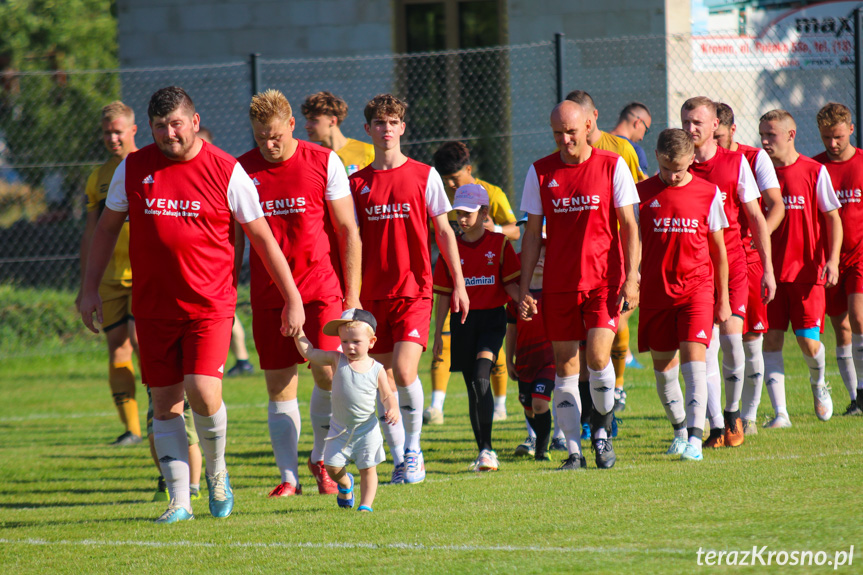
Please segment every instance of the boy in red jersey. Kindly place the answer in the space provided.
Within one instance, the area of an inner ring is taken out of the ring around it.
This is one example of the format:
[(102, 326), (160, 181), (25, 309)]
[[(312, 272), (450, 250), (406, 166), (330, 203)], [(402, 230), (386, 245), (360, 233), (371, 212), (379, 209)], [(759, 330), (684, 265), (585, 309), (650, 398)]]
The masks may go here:
[[(711, 337), (713, 323), (725, 321), (731, 314), (728, 297), (728, 270), (723, 231), (727, 224), (720, 191), (717, 186), (692, 175), (688, 170), (695, 153), (693, 142), (688, 133), (678, 129), (666, 129), (659, 135), (656, 153), (660, 173), (637, 186), (641, 201), (639, 214), (643, 245), (639, 329), (639, 349), (651, 352), (658, 394), (675, 432), (675, 437), (667, 453), (691, 461), (702, 461), (702, 438), (707, 396), (706, 365), (706, 350)], [(685, 405), (678, 381), (679, 371), (682, 371), (686, 389)]]
[(851, 145), (850, 137), (854, 130), (850, 108), (841, 104), (829, 103), (817, 113), (816, 122), (826, 151), (812, 158), (825, 166), (842, 207), (840, 212), (843, 228), (843, 236), (839, 267), (839, 279), (837, 285), (826, 291), (826, 312), (830, 317), (836, 336), (836, 354), (839, 370), (851, 401), (843, 415), (863, 415), (863, 327), (863, 225), (863, 151)]
[(282, 336), (298, 334), (305, 319), (302, 304), (288, 265), (264, 219), (253, 182), (233, 157), (196, 137), (201, 123), (191, 99), (183, 89), (174, 86), (157, 90), (147, 107), (154, 143), (131, 154), (119, 165), (112, 180), (106, 205), (95, 232), (90, 253), (81, 310), (84, 323), (93, 330), (93, 311), (102, 321), (98, 285), (127, 214), (130, 221), (130, 254), (135, 276), (133, 288), (133, 312), (137, 321), (143, 380), (152, 390), (155, 444), (171, 497), (168, 509), (156, 522), (169, 523), (192, 519), (189, 489), (188, 445), (182, 417), (185, 389), (205, 457), (210, 511), (216, 517), (227, 517), (232, 512), (234, 499), (225, 462), (227, 417), (220, 387), (236, 303), (234, 260), (234, 222), (238, 220), (261, 256), (286, 302), (282, 314)]
[[(719, 124), (715, 103), (707, 97), (693, 97), (684, 102), (681, 111), (682, 127), (692, 136), (695, 147), (695, 160), (690, 167), (691, 173), (717, 186), (722, 194), (728, 225), (724, 232), (729, 269), (729, 300), (733, 314), (719, 325), (718, 344), (712, 341), (707, 354), (708, 380), (708, 412), (715, 430), (704, 444), (705, 447), (738, 446), (745, 441), (739, 405), (742, 393), (745, 368), (745, 356), (743, 344), (744, 323), (747, 312), (746, 305), (749, 295), (749, 286), (746, 256), (740, 232), (739, 213), (744, 213), (763, 267), (760, 294), (765, 304), (773, 298), (775, 291), (775, 282), (770, 256), (770, 238), (764, 218), (757, 200), (760, 196), (753, 174), (745, 157), (740, 152), (730, 152), (718, 146), (713, 136)], [(718, 354), (720, 346), (723, 352), (723, 373), (726, 395), (724, 413), (720, 416), (718, 407), (721, 394), (719, 380)]]
[[(500, 465), (492, 444), (494, 405), (490, 377), (506, 332), (506, 311), (507, 295), (514, 299), (518, 297), (517, 281), (520, 274), (520, 262), (506, 236), (500, 233), (487, 231), (484, 226), (489, 207), (489, 194), (480, 184), (466, 184), (457, 189), (453, 205), (462, 234), (457, 240), (468, 296), (472, 304), (472, 313), (463, 321), (461, 313), (453, 311), (451, 322), (451, 371), (461, 371), (467, 385), (469, 404), (469, 414), (479, 453), (471, 468), (477, 471), (496, 471)], [(444, 352), (443, 325), (450, 308), (453, 281), (444, 262), (438, 259), (434, 274), (434, 292), (438, 294), (433, 354), (438, 357)]]
[[(340, 316), (343, 306), (353, 308), (359, 305), (360, 244), (353, 203), (343, 165), (332, 150), (293, 138), (295, 122), (289, 101), (278, 90), (268, 90), (252, 97), (249, 113), (254, 138), (258, 145), (238, 159), (255, 184), (266, 219), (288, 262), (303, 300), (306, 321), (303, 330), (316, 348), (331, 352), (338, 348), (339, 338), (323, 335), (323, 325)], [(290, 496), (301, 492), (298, 476), (298, 442), (301, 425), (297, 401), (298, 365), (307, 362), (292, 341), (279, 336), (279, 311), (283, 306), (283, 299), (258, 255), (252, 251), (250, 259), (253, 332), (269, 394), (268, 423), (271, 442), (281, 478), (280, 484), (270, 493), (270, 497)], [(307, 465), (316, 480), (319, 493), (332, 494), (338, 489), (326, 472), (323, 462), (323, 448), (330, 421), (332, 369), (312, 363), (311, 370), (315, 383), (310, 402), (314, 442)], [(324, 227), (330, 222), (338, 240), (338, 269), (344, 271), (344, 305), (341, 284), (331, 258), (331, 244)], [(244, 234), (237, 229), (237, 254), (244, 252)]]
[(433, 167), (411, 160), (400, 151), (400, 140), (406, 129), (404, 118), (408, 105), (389, 94), (380, 94), (369, 102), (364, 111), (366, 121), (365, 128), (375, 146), (375, 159), (370, 165), (352, 175), (348, 181), (354, 198), (362, 243), (362, 285), (360, 295), (362, 306), (372, 312), (378, 321), (377, 340), (373, 357), (387, 368), (389, 379), (399, 395), (403, 426), (382, 426), (395, 464), (391, 483), (418, 483), (425, 479), (424, 460), (420, 445), (424, 396), (418, 373), (419, 360), (427, 345), (432, 308), (432, 277), (428, 222), (432, 221), (438, 246), (453, 278), (453, 310), (467, 316), (469, 304), (465, 289), (454, 233), (447, 220), (447, 213), (451, 208), (440, 177)]
[(843, 237), (839, 203), (826, 168), (813, 160), (798, 153), (795, 148), (796, 124), (791, 114), (783, 110), (772, 110), (761, 117), (759, 127), (763, 148), (770, 157), (776, 170), (786, 209), (785, 217), (773, 236), (774, 251), (773, 260), (779, 282), (776, 299), (768, 305), (769, 330), (764, 341), (765, 381), (776, 416), (765, 427), (774, 428), (791, 427), (786, 406), (782, 350), (785, 332), (790, 322), (808, 367), (816, 415), (824, 422), (832, 416), (832, 400), (825, 382), (825, 350), (820, 340), (825, 312), (825, 287), (834, 287), (839, 279), (839, 263)]
[(621, 309), (635, 308), (638, 303), (638, 229), (633, 207), (638, 201), (633, 178), (622, 158), (616, 154), (592, 148), (586, 140), (593, 127), (593, 116), (582, 106), (570, 100), (556, 105), (549, 121), (560, 150), (532, 164), (526, 178), (521, 208), (528, 216), (523, 242), (520, 290), (520, 312), (525, 319), (538, 311), (530, 294), (530, 281), (541, 249), (543, 216), (546, 221), (546, 269), (555, 269), (555, 274), (545, 274), (543, 279), (544, 319), (548, 337), (554, 349), (556, 372), (555, 381), (557, 414), (566, 438), (569, 455), (561, 470), (577, 470), (583, 467), (580, 443), (581, 427), (581, 403), (579, 391), (579, 340), (585, 340), (593, 410), (591, 417), (592, 439), (598, 468), (610, 468), (617, 461), (610, 438), (614, 402), (615, 374), (610, 356)]
[[(739, 215), (740, 230), (746, 255), (749, 287), (744, 323), (743, 344), (745, 358), (744, 381), (741, 399), (741, 412), (744, 436), (757, 434), (757, 412), (761, 397), (764, 370), (763, 353), (763, 334), (768, 330), (767, 307), (762, 298), (761, 287), (763, 267), (749, 228), (748, 218), (742, 211)], [(772, 235), (784, 217), (785, 209), (774, 167), (764, 150), (735, 142), (734, 137), (736, 129), (733, 111), (727, 104), (717, 102), (717, 116), (720, 124), (714, 133), (714, 138), (719, 146), (730, 151), (738, 151), (745, 156), (755, 177), (761, 196), (759, 202), (764, 213), (768, 231)], [(719, 398), (716, 397), (715, 411), (718, 415)], [(708, 406), (710, 411), (713, 397), (709, 397)], [(715, 443), (724, 443), (724, 436)]]

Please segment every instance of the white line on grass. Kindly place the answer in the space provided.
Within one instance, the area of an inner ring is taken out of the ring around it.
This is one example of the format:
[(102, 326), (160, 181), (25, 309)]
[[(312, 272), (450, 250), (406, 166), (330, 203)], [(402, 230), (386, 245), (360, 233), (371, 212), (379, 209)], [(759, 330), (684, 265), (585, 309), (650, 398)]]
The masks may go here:
[(409, 543), (388, 543), (384, 544), (340, 542), (257, 543), (253, 542), (215, 543), (188, 541), (165, 542), (149, 541), (64, 540), (56, 541), (30, 538), (28, 539), (0, 539), (0, 544), (38, 546), (111, 547), (187, 548), (272, 548), (295, 549), (300, 548), (323, 549), (390, 549), (416, 551), (499, 552), (550, 552), (616, 554), (623, 553), (646, 554), (666, 554), (691, 555), (695, 551), (689, 550), (661, 548), (607, 547), (558, 547), (524, 546), (438, 545), (429, 545)]

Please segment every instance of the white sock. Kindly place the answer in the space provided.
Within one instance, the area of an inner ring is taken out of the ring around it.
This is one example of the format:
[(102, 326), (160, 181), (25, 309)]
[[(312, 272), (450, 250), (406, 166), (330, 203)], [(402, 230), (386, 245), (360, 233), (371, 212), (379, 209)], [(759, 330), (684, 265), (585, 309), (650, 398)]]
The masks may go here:
[(529, 424), (527, 416), (525, 416), (525, 419), (528, 436), (530, 438), (536, 439), (536, 434), (533, 428)]
[(211, 416), (203, 416), (193, 411), (193, 416), (201, 447), (205, 460), (207, 474), (212, 475), (218, 473), (226, 468), (225, 456), (226, 444), (227, 415), (225, 406), (223, 402), (218, 411)]
[(506, 403), (506, 395), (502, 395), (500, 396), (494, 396), (494, 404), (495, 410), (497, 410), (503, 408), (505, 411)]
[(763, 352), (765, 371), (764, 382), (776, 416), (780, 414), (788, 415), (786, 404), (784, 364), (782, 351), (775, 352)]
[(686, 414), (685, 413), (684, 401), (679, 382), (679, 364), (664, 372), (654, 370), (657, 394), (664, 409), (669, 422), (674, 426), (680, 425), (684, 422)]
[(557, 413), (556, 401), (552, 401), (553, 428), (552, 439), (566, 438), (560, 426), (559, 419)]
[(439, 410), (443, 413), (444, 404), (446, 396), (446, 391), (432, 391), (431, 398), (431, 407)]
[(286, 482), (296, 487), (298, 471), (298, 441), (301, 430), (301, 422), (297, 399), (287, 401), (270, 401), (268, 407), (268, 425), (272, 447), (275, 457), (276, 464), (279, 469), (282, 483)]
[(332, 392), (324, 390), (315, 385), (312, 390), (309, 409), (313, 435), (313, 446), (311, 451), (310, 458), (313, 463), (317, 463), (323, 460), (323, 453), (325, 444), (325, 440), (329, 430), (330, 420), (332, 412)]
[(721, 396), (722, 384), (718, 356), (720, 347), (718, 326), (714, 326), (711, 341), (706, 352), (707, 402), (707, 408), (706, 412), (711, 427), (718, 428), (724, 428), (724, 419), (721, 410)]
[(686, 412), (687, 428), (694, 428), (704, 430), (704, 423), (706, 411), (707, 390), (706, 375), (706, 364), (702, 362), (690, 362), (681, 365), (680, 370), (682, 374), (686, 388), (685, 407)]
[(594, 406), (596, 410), (600, 415), (604, 415), (612, 411), (614, 404), (615, 373), (611, 359), (608, 363), (601, 371), (594, 371), (588, 367), (590, 386), (590, 391)]
[(852, 355), (855, 367), (857, 386), (857, 394), (863, 391), (863, 335), (859, 334), (852, 334)]
[(390, 425), (383, 420), (383, 414), (387, 411), (380, 399), (380, 395), (378, 394), (377, 404), (380, 424), (384, 437), (390, 450), (394, 465), (401, 465), (404, 461), (405, 437), (404, 428), (402, 424)]
[(162, 475), (165, 479), (171, 500), (191, 512), (189, 469), (188, 455), (189, 449), (188, 441), (185, 431), (185, 421), (183, 415), (169, 420), (153, 419), (153, 426), (154, 444)]
[(577, 374), (564, 377), (555, 374), (555, 398), (554, 403), (557, 408), (555, 419), (560, 421), (560, 427), (564, 434), (570, 455), (581, 453), (580, 441), (581, 427), (581, 407), (578, 383), (579, 376)]
[(742, 394), (742, 418), (751, 421), (757, 421), (757, 413), (761, 398), (764, 376), (764, 360), (762, 352), (763, 337), (759, 336), (756, 340), (743, 342), (744, 352), (746, 357), (745, 378)]
[(740, 407), (740, 400), (744, 381), (745, 361), (742, 334), (728, 334), (720, 336), (720, 344), (723, 354), (722, 368), (725, 385), (725, 412), (737, 412)]
[(836, 359), (839, 372), (851, 400), (854, 401), (856, 397), (857, 380), (852, 353), (852, 344), (836, 347)]
[(819, 342), (819, 347), (818, 351), (812, 358), (804, 354), (803, 357), (809, 369), (811, 386), (821, 386), (825, 385), (825, 373), (826, 369), (825, 352), (825, 346)]
[(398, 387), (399, 403), (404, 424), (405, 436), (405, 449), (417, 452), (421, 451), (420, 444), (420, 438), (422, 427), (422, 417), (424, 398), (422, 386), (418, 376), (415, 381), (406, 387)]
[(702, 438), (697, 436), (698, 435), (693, 435), (688, 438), (688, 442), (693, 445), (699, 449), (703, 449), (702, 448), (703, 441)]

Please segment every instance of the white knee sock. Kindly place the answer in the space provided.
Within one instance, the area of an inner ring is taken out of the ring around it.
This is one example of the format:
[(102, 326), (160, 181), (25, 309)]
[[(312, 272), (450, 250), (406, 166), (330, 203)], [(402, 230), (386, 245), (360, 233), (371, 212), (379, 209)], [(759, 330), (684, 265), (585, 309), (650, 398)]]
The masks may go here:
[(580, 454), (581, 412), (580, 394), (578, 384), (579, 375), (563, 376), (555, 375), (554, 403), (557, 408), (554, 420), (559, 420), (561, 428), (565, 436), (569, 454)]
[(689, 362), (680, 366), (686, 389), (685, 407), (687, 423), (687, 428), (694, 428), (703, 432), (706, 409), (707, 392), (706, 375), (706, 364), (701, 362)]
[(405, 437), (404, 427), (401, 423), (394, 425), (390, 425), (383, 420), (383, 415), (386, 411), (386, 408), (381, 401), (380, 394), (378, 394), (377, 405), (380, 424), (384, 437), (390, 450), (394, 465), (401, 465), (404, 461)]
[(313, 433), (313, 446), (311, 452), (310, 458), (313, 463), (322, 462), (325, 443), (325, 439), (328, 434), (332, 410), (331, 399), (332, 393), (322, 389), (314, 385), (311, 396), (309, 409), (310, 413), (310, 417)]
[(225, 459), (227, 418), (226, 408), (223, 402), (218, 411), (211, 416), (203, 416), (193, 411), (193, 416), (202, 451), (206, 461), (206, 471), (208, 475), (213, 475), (225, 469), (226, 465)]
[(757, 413), (761, 398), (764, 376), (764, 359), (762, 353), (763, 337), (759, 336), (756, 340), (742, 342), (746, 358), (745, 377), (742, 395), (742, 418), (751, 421), (757, 421)]
[(615, 373), (613, 365), (610, 359), (605, 368), (599, 371), (595, 371), (589, 368), (590, 391), (594, 406), (596, 410), (600, 415), (604, 415), (612, 411), (614, 405)]
[(171, 500), (190, 511), (191, 509), (189, 482), (188, 441), (185, 431), (185, 417), (181, 416), (167, 420), (153, 419), (154, 444), (162, 475), (165, 479)]
[(819, 349), (813, 357), (803, 355), (805, 361), (809, 369), (811, 386), (823, 386), (825, 382), (826, 361), (825, 360), (825, 346), (819, 342)]
[(857, 386), (857, 396), (863, 391), (863, 335), (857, 334), (852, 334), (852, 355), (855, 367)]
[(684, 400), (679, 383), (679, 364), (664, 372), (654, 370), (657, 394), (664, 409), (669, 422), (676, 428), (683, 424), (686, 416), (684, 404)]
[(775, 352), (763, 352), (765, 371), (764, 382), (775, 413), (788, 415), (786, 403), (784, 364), (782, 351)]
[(398, 393), (405, 433), (405, 449), (418, 452), (421, 450), (420, 445), (420, 438), (422, 426), (422, 416), (424, 401), (423, 389), (419, 377), (417, 377), (414, 382), (406, 387), (398, 387)]
[(711, 341), (706, 352), (706, 372), (708, 390), (707, 393), (707, 414), (711, 427), (718, 428), (724, 428), (724, 419), (721, 410), (721, 396), (722, 384), (718, 357), (720, 346), (718, 326), (714, 326)]
[(296, 486), (298, 481), (298, 441), (301, 430), (301, 422), (297, 399), (279, 402), (270, 401), (268, 407), (268, 424), (271, 442), (277, 466), (280, 472), (281, 482)]
[(720, 344), (723, 354), (722, 368), (725, 385), (725, 412), (737, 412), (740, 407), (740, 400), (744, 381), (745, 361), (742, 334), (720, 335)]
[(852, 401), (856, 398), (857, 379), (856, 375), (854, 362), (852, 354), (852, 344), (836, 347), (836, 359), (839, 373)]
[(559, 419), (557, 413), (557, 408), (556, 406), (557, 402), (553, 400), (551, 404), (552, 405), (553, 423), (553, 429), (552, 438), (565, 438), (565, 436), (562, 429), (561, 430)]

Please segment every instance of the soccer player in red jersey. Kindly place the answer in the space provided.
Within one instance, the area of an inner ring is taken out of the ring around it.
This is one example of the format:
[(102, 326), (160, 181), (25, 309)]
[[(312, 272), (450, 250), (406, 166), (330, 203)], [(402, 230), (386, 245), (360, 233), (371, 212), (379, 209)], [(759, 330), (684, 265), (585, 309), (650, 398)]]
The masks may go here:
[(815, 115), (825, 152), (812, 158), (825, 166), (842, 207), (840, 214), (843, 230), (843, 237), (839, 266), (839, 279), (837, 285), (826, 291), (826, 312), (830, 317), (836, 336), (836, 354), (839, 370), (851, 401), (843, 415), (863, 415), (863, 225), (863, 151), (851, 145), (850, 137), (854, 130), (850, 108), (841, 104), (829, 103)]
[(824, 422), (832, 416), (832, 400), (825, 382), (825, 350), (820, 340), (825, 312), (825, 289), (838, 285), (840, 254), (843, 238), (841, 217), (838, 210), (841, 206), (833, 188), (829, 174), (823, 165), (798, 153), (795, 148), (796, 124), (791, 114), (783, 110), (771, 110), (761, 117), (759, 127), (762, 145), (774, 164), (786, 209), (785, 217), (773, 235), (773, 261), (779, 281), (775, 300), (768, 305), (769, 330), (764, 341), (765, 381), (776, 416), (765, 427), (774, 428), (791, 427), (791, 422), (786, 408), (784, 367), (782, 353), (785, 332), (790, 322), (808, 367), (816, 415)]
[[(747, 262), (749, 291), (744, 322), (743, 344), (745, 359), (744, 381), (741, 399), (742, 405), (741, 413), (744, 435), (757, 435), (757, 412), (761, 397), (764, 369), (762, 348), (763, 344), (763, 334), (768, 330), (767, 307), (762, 299), (761, 290), (763, 267), (749, 228), (748, 219), (742, 211), (738, 216)], [(759, 200), (769, 233), (774, 232), (786, 213), (774, 167), (764, 150), (733, 141), (736, 128), (733, 111), (727, 104), (717, 102), (717, 114), (719, 125), (714, 134), (714, 138), (719, 146), (730, 151), (738, 151), (745, 156), (755, 177), (761, 196)], [(718, 413), (719, 398), (715, 397), (715, 412)]]
[[(342, 162), (332, 150), (294, 138), (295, 119), (289, 102), (279, 90), (268, 90), (253, 97), (249, 112), (253, 135), (258, 146), (240, 157), (239, 161), (255, 184), (266, 219), (287, 260), (303, 300), (306, 321), (303, 330), (316, 349), (335, 351), (339, 345), (339, 338), (323, 334), (323, 325), (340, 316), (344, 305), (351, 309), (359, 305), (360, 247), (353, 202)], [(281, 477), (280, 484), (270, 493), (271, 497), (294, 495), (301, 492), (298, 476), (298, 442), (301, 424), (297, 401), (298, 365), (306, 362), (292, 340), (279, 337), (280, 322), (279, 313), (285, 302), (260, 257), (252, 252), (250, 259), (253, 331), (269, 395), (268, 424), (272, 446)], [(307, 465), (316, 480), (320, 494), (335, 494), (338, 488), (327, 474), (323, 462), (323, 451), (331, 414), (332, 369), (312, 363), (311, 370), (315, 383), (310, 402), (314, 441)], [(331, 243), (324, 226), (329, 220), (337, 238), (339, 270), (344, 272), (345, 298), (331, 258)], [(244, 252), (244, 234), (237, 229), (237, 254)]]
[[(723, 232), (728, 223), (724, 212), (721, 194), (717, 186), (692, 175), (688, 170), (696, 152), (689, 133), (679, 129), (666, 129), (659, 136), (656, 147), (659, 174), (637, 185), (640, 198), (639, 214), (643, 245), (639, 327), (639, 350), (651, 352), (658, 394), (675, 432), (675, 437), (667, 453), (691, 461), (702, 461), (703, 423), (707, 406), (706, 350), (710, 340), (714, 321), (722, 322), (731, 315), (728, 296), (728, 269)], [(687, 398), (681, 394), (678, 375), (682, 370)]]
[[(465, 184), (456, 190), (453, 206), (462, 233), (457, 240), (459, 253), (472, 313), (462, 322), (461, 313), (454, 312), (451, 319), (451, 371), (461, 371), (467, 385), (469, 404), (469, 414), (479, 453), (472, 466), (475, 471), (497, 471), (499, 462), (492, 445), (494, 403), (491, 382), (491, 373), (506, 333), (506, 315), (505, 306), (508, 300), (518, 298), (518, 277), (520, 273), (520, 262), (506, 236), (501, 233), (487, 231), (483, 225), (489, 210), (489, 195), (483, 186), (476, 184)], [(433, 353), (438, 358), (444, 350), (443, 329), (450, 306), (453, 283), (445, 262), (438, 258), (434, 273), (434, 291), (437, 295), (435, 331)]]
[(453, 280), (453, 310), (467, 316), (469, 306), (454, 233), (446, 217), (451, 208), (440, 176), (432, 167), (408, 158), (401, 152), (400, 141), (406, 129), (405, 116), (407, 105), (390, 94), (380, 94), (372, 99), (364, 109), (365, 128), (375, 146), (375, 159), (370, 165), (352, 175), (348, 181), (355, 202), (362, 244), (362, 281), (360, 300), (364, 308), (372, 312), (378, 321), (377, 340), (373, 357), (387, 368), (389, 379), (398, 393), (404, 426), (382, 426), (395, 464), (391, 483), (418, 483), (425, 479), (424, 460), (420, 445), (424, 396), (418, 373), (419, 360), (427, 345), (432, 308), (432, 276), (428, 221), (432, 221), (438, 246)]
[(240, 222), (286, 301), (281, 318), (283, 336), (298, 335), (305, 320), (301, 299), (285, 259), (264, 218), (252, 180), (233, 157), (197, 137), (201, 120), (189, 95), (181, 88), (173, 86), (156, 91), (149, 102), (148, 115), (154, 143), (128, 156), (115, 171), (105, 208), (95, 231), (89, 258), (81, 308), (83, 322), (93, 331), (93, 311), (102, 321), (98, 286), (127, 213), (130, 223), (130, 255), (135, 275), (132, 306), (137, 322), (143, 382), (150, 386), (153, 400), (155, 445), (171, 497), (168, 509), (156, 522), (172, 523), (193, 518), (189, 490), (188, 444), (182, 418), (185, 389), (205, 457), (210, 511), (216, 517), (227, 517), (233, 509), (234, 498), (225, 462), (227, 419), (221, 384), (236, 303), (234, 259), (234, 221)]
[(550, 123), (559, 151), (533, 163), (526, 177), (521, 207), (528, 215), (522, 246), (522, 268), (520, 286), (520, 313), (526, 318), (537, 312), (530, 291), (530, 281), (541, 249), (543, 217), (546, 221), (546, 269), (556, 271), (543, 277), (543, 317), (554, 351), (556, 370), (555, 380), (557, 413), (566, 437), (569, 456), (560, 469), (575, 470), (585, 466), (580, 445), (579, 340), (586, 340), (587, 365), (590, 375), (590, 391), (594, 404), (591, 416), (592, 440), (598, 468), (610, 468), (617, 461), (610, 438), (614, 401), (615, 374), (610, 355), (621, 311), (638, 305), (638, 229), (633, 207), (638, 201), (634, 180), (620, 155), (593, 148), (587, 143), (587, 136), (593, 127), (593, 116), (581, 105), (568, 100), (557, 105), (551, 113)]
[[(705, 97), (693, 97), (684, 102), (681, 111), (682, 127), (692, 136), (695, 147), (695, 160), (690, 167), (691, 173), (716, 185), (723, 196), (724, 207), (729, 226), (724, 231), (729, 269), (729, 297), (732, 315), (719, 325), (719, 346), (712, 342), (707, 353), (708, 375), (708, 410), (714, 429), (703, 447), (738, 446), (744, 442), (743, 426), (739, 407), (743, 386), (745, 363), (743, 335), (749, 289), (747, 262), (739, 225), (739, 214), (742, 210), (752, 232), (753, 241), (764, 269), (761, 279), (760, 295), (765, 304), (775, 295), (775, 282), (771, 260), (770, 238), (766, 223), (757, 200), (760, 196), (753, 174), (743, 154), (726, 150), (717, 145), (714, 135), (719, 123), (715, 102)], [(720, 391), (718, 380), (718, 354), (720, 346), (723, 352), (723, 372), (726, 396), (723, 417), (719, 417), (718, 410)], [(711, 403), (717, 406), (714, 413), (710, 408)]]

